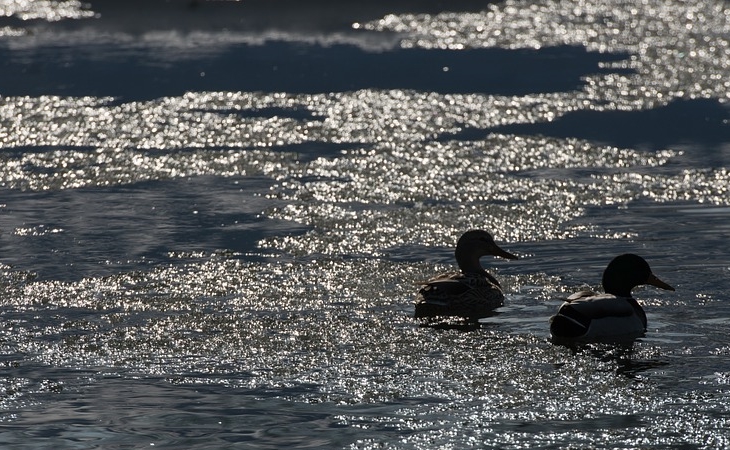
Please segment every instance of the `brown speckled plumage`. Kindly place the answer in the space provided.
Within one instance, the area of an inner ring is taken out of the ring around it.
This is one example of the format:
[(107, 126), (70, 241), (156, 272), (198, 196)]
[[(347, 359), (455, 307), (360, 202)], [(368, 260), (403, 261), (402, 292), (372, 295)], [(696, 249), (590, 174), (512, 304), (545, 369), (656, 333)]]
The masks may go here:
[(423, 283), (423, 287), (418, 291), (415, 313), (415, 317), (457, 316), (469, 319), (476, 319), (487, 316), (496, 308), (503, 305), (504, 297), (500, 284), (495, 278), (484, 270), (479, 261), (480, 256), (491, 255), (512, 259), (518, 258), (498, 247), (489, 233), (481, 230), (472, 230), (463, 234), (457, 244), (455, 254), (457, 262), (461, 271), (439, 275)]

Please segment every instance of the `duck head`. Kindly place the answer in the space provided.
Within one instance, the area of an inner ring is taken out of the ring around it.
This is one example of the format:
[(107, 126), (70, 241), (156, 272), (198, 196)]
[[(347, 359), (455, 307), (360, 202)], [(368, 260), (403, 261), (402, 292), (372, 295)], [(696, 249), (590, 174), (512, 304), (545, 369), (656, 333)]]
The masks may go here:
[(484, 271), (479, 261), (480, 257), (487, 255), (493, 255), (513, 260), (518, 258), (518, 257), (500, 248), (494, 241), (490, 233), (482, 230), (470, 230), (463, 234), (458, 241), (456, 247), (455, 256), (459, 267), (462, 272), (475, 272), (479, 273)]
[(622, 297), (631, 297), (631, 290), (636, 286), (648, 284), (662, 289), (674, 291), (673, 287), (662, 281), (653, 274), (647, 262), (640, 256), (633, 254), (624, 254), (614, 258), (609, 264), (603, 273), (602, 282), (605, 292), (611, 294)]

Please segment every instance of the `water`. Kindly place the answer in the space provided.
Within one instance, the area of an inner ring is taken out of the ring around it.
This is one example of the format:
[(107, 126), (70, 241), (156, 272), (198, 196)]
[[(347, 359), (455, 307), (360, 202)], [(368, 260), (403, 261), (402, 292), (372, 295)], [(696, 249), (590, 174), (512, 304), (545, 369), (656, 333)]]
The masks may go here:
[[(429, 2), (332, 6), (324, 2), (290, 2), (275, 11), (264, 2), (146, 2), (124, 7), (108, 2), (0, 2), (0, 349), (0, 442), (4, 448), (380, 448), (726, 448), (730, 443), (729, 305), (730, 134), (728, 130), (730, 10), (726, 2), (554, 2), (453, 3), (448, 12)], [(568, 293), (599, 286), (601, 272), (612, 256), (628, 251), (644, 255), (658, 276), (678, 289), (673, 293), (642, 287), (634, 292), (648, 313), (649, 332), (632, 345), (592, 345), (575, 351), (549, 342), (548, 320)], [(477, 227), (491, 230), (502, 247), (521, 256), (517, 261), (486, 260), (507, 291), (505, 306), (477, 327), (422, 327), (412, 318), (416, 281), (453, 267), (453, 245), (462, 231)]]

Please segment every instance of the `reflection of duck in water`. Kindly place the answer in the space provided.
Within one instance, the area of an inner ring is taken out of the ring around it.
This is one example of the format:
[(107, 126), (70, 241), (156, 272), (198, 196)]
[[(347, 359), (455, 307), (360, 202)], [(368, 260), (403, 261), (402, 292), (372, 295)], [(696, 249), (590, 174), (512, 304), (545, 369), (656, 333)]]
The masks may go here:
[(581, 291), (570, 296), (561, 306), (557, 314), (550, 319), (550, 331), (555, 341), (593, 341), (631, 339), (641, 336), (646, 331), (647, 319), (644, 310), (632, 296), (631, 291), (635, 286), (647, 284), (674, 292), (674, 288), (660, 280), (653, 274), (647, 262), (642, 258), (633, 254), (623, 254), (613, 259), (603, 273), (602, 284), (606, 294), (600, 294), (590, 291)]
[(480, 261), (480, 256), (491, 255), (498, 256), (509, 259), (517, 259), (517, 256), (507, 252), (499, 247), (488, 232), (480, 230), (471, 230), (463, 234), (457, 242), (455, 253), (460, 272), (442, 274), (422, 283), (423, 287), (419, 290), (415, 310), (415, 317), (456, 316), (472, 319), (476, 319), (487, 316), (496, 308), (503, 305), (504, 296), (499, 282), (482, 267)]

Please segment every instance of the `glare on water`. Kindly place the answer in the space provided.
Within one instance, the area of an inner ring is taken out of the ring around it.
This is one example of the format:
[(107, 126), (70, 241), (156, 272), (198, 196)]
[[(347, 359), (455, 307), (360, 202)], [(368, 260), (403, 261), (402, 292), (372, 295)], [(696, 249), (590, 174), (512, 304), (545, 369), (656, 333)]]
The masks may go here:
[[(724, 2), (509, 2), (488, 4), (483, 11), (379, 13), (348, 30), (236, 29), (228, 13), (216, 16), (222, 30), (191, 23), (176, 9), (177, 29), (143, 30), (91, 5), (74, 2), (7, 2), (0, 9), (11, 25), (0, 24), (0, 44), (9, 92), (0, 90), (0, 417), (7, 431), (0, 436), (3, 446), (79, 446), (255, 447), (438, 448), (723, 448), (728, 446), (728, 341), (730, 270), (726, 249), (730, 213), (728, 124), (730, 15)], [(594, 345), (576, 349), (552, 345), (547, 322), (566, 296), (579, 289), (599, 289), (602, 269), (613, 256), (626, 251), (641, 254), (676, 293), (638, 287), (634, 294), (649, 314), (647, 335), (630, 345)], [(413, 318), (416, 282), (454, 268), (453, 246), (460, 233), (482, 227), (521, 259), (514, 261), (482, 260), (506, 290), (505, 306), (476, 326), (424, 326)], [(282, 69), (295, 67), (308, 77), (290, 89), (263, 89), (280, 81), (267, 63), (281, 53)], [(105, 81), (94, 71), (106, 66), (159, 77)], [(14, 74), (22, 69), (34, 81), (43, 80), (42, 60), (51, 52), (58, 80), (40, 86)], [(242, 68), (231, 63), (237, 57), (267, 62)], [(384, 79), (367, 67), (396, 68)], [(348, 53), (356, 70), (334, 63)], [(244, 7), (200, 2), (199, 9)], [(317, 78), (319, 67), (332, 76), (330, 85)]]

